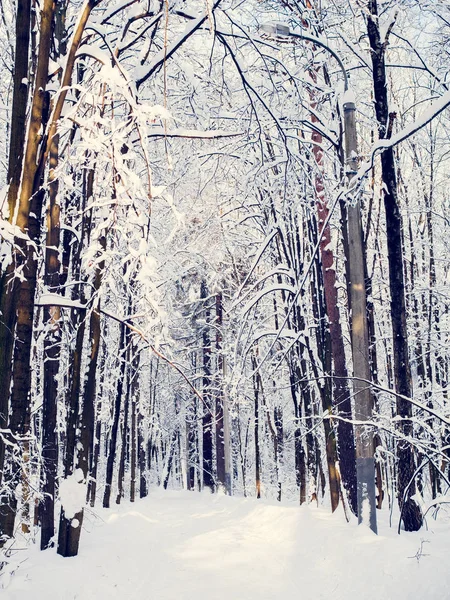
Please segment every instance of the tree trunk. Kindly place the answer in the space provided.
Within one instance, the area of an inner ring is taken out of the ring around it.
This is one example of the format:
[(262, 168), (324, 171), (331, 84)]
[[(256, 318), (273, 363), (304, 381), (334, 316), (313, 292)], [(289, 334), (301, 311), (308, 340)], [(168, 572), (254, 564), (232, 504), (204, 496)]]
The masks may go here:
[(135, 502), (136, 486), (136, 474), (137, 452), (137, 399), (139, 396), (139, 375), (138, 377), (139, 370), (140, 356), (136, 348), (136, 355), (133, 359), (132, 363), (131, 386), (131, 448), (130, 471), (130, 501)]
[[(0, 339), (1, 355), (0, 383), (3, 390), (9, 390), (11, 383), (10, 410), (11, 414), (9, 428), (13, 435), (26, 435), (29, 430), (29, 416), (30, 362), (37, 265), (36, 254), (33, 247), (27, 244), (26, 237), (16, 236), (15, 243), (18, 249), (15, 253), (15, 260), (11, 260), (1, 280), (0, 298), (3, 326), (1, 330), (3, 339)], [(40, 241), (40, 219), (42, 212), (43, 194), (40, 187), (43, 171), (43, 163), (39, 154), (41, 142), (41, 128), (45, 128), (48, 111), (48, 95), (45, 90), (47, 83), (50, 45), (52, 33), (53, 9), (53, 0), (45, 0), (41, 11), (40, 40), (36, 78), (31, 109), (31, 113), (20, 180), (21, 184), (17, 205), (17, 216), (9, 215), (13, 223), (37, 245)], [(9, 502), (4, 496), (0, 513), (0, 536), (2, 540), (13, 535), (17, 500), (12, 495)], [(6, 487), (13, 488), (17, 484), (7, 479), (14, 479), (15, 469), (3, 471), (3, 482)], [(14, 279), (14, 270), (22, 266), (22, 279)], [(20, 34), (26, 38), (25, 30), (27, 26), (24, 22)], [(21, 17), (26, 18), (28, 13), (28, 6), (22, 7), (26, 9)], [(14, 176), (17, 180), (17, 164), (14, 165)], [(0, 447), (0, 461), (4, 462), (3, 452)], [(19, 108), (24, 99), (18, 100)], [(12, 208), (14, 198), (9, 199)], [(10, 337), (15, 330), (15, 338)], [(7, 408), (2, 414), (8, 414)], [(23, 116), (18, 113), (19, 120)], [(22, 52), (21, 48), (16, 56)], [(24, 68), (22, 64), (19, 70)]]
[[(369, 348), (368, 320), (367, 315), (365, 274), (365, 258), (363, 247), (362, 228), (359, 199), (353, 199), (347, 210), (349, 246), (347, 260), (348, 264), (351, 314), (351, 338), (353, 365), (353, 386), (355, 401), (355, 417), (358, 422), (371, 421), (372, 413), (372, 393), (369, 383), (371, 379)], [(356, 425), (357, 508), (358, 522), (365, 522), (377, 534), (375, 486), (375, 470), (372, 426)], [(346, 164), (349, 180), (353, 177), (357, 170), (357, 139), (355, 115), (356, 109), (354, 102), (348, 101), (344, 103), (345, 133), (346, 149), (345, 147)]]
[[(322, 148), (323, 138), (316, 130), (312, 132), (313, 152), (317, 168), (315, 179), (316, 202), (318, 217), (318, 228), (320, 239), (320, 250), (325, 303), (330, 335), (333, 370), (333, 398), (332, 403), (333, 409), (341, 418), (337, 420), (337, 443), (340, 471), (351, 509), (356, 515), (357, 509), (357, 494), (355, 452), (355, 442), (353, 428), (351, 423), (352, 411), (348, 381), (343, 335), (340, 316), (334, 255), (332, 250), (331, 229), (330, 224), (324, 225), (329, 214), (323, 179), (323, 152)], [(317, 118), (311, 114), (311, 122), (317, 122)], [(317, 107), (314, 101), (313, 108)]]
[[(77, 457), (77, 470), (82, 471), (83, 479), (79, 485), (87, 484), (92, 465), (93, 443), (95, 416), (94, 406), (96, 389), (96, 379), (101, 329), (99, 307), (94, 307), (91, 312), (89, 337), (91, 345), (91, 349), (85, 386), (80, 428), (80, 445)], [(77, 555), (78, 551), (82, 525), (84, 516), (84, 508), (70, 518), (66, 518), (63, 507), (61, 508), (57, 553), (65, 557)], [(100, 288), (104, 263), (102, 259), (96, 270), (94, 282), (94, 295)], [(104, 235), (100, 240), (100, 244), (103, 249), (106, 243)], [(66, 456), (66, 468), (70, 468), (70, 456)], [(78, 380), (72, 391), (75, 395), (79, 386)], [(73, 396), (74, 408), (78, 401)], [(82, 360), (80, 355), (77, 360)]]
[[(255, 457), (255, 476), (256, 496), (257, 500), (261, 498), (261, 455), (259, 435), (259, 416), (260, 408), (259, 404), (260, 382), (260, 376), (258, 371), (253, 376), (254, 398), (254, 435)], [(257, 362), (255, 357), (253, 357), (252, 364), (254, 372), (257, 367)]]
[[(8, 214), (2, 216), (8, 218), (9, 223), (13, 223), (21, 176), (26, 132), (26, 113), (28, 98), (28, 81), (31, 7), (31, 0), (17, 0), (15, 39), (13, 92), (9, 149), (7, 181), (9, 185), (8, 192)], [(3, 272), (0, 277), (1, 303), (0, 338), (0, 390), (10, 390), (11, 363), (13, 348), (13, 335), (15, 319), (11, 292), (7, 295), (7, 286), (12, 284)], [(6, 429), (8, 420), (8, 394), (3, 392), (0, 396), (0, 429)], [(5, 445), (0, 435), (0, 485), (2, 481), (5, 453)]]
[(300, 424), (302, 415), (301, 412), (301, 400), (298, 396), (297, 384), (296, 379), (299, 370), (294, 370), (294, 368), (291, 364), (290, 369), (290, 387), (294, 410), (294, 459), (296, 479), (296, 483), (299, 490), (299, 497), (300, 505), (304, 504), (307, 500), (307, 483), (306, 460), (304, 447), (302, 441)]
[[(381, 163), (384, 191), (389, 271), (389, 279), (393, 344), (395, 390), (400, 395), (409, 399), (412, 395), (412, 383), (409, 359), (404, 277), (403, 267), (402, 226), (397, 189), (397, 183), (393, 148), (389, 147), (381, 155)], [(397, 485), (399, 505), (404, 526), (407, 531), (415, 531), (421, 528), (423, 521), (420, 509), (412, 497), (415, 493), (414, 475), (415, 471), (415, 459), (412, 446), (407, 440), (412, 434), (412, 410), (410, 402), (397, 396), (397, 414), (404, 419), (400, 432), (407, 439), (400, 440), (397, 445), (398, 475)], [(387, 129), (389, 114), (385, 60), (386, 43), (381, 40), (379, 24), (378, 9), (376, 0), (368, 0), (368, 34), (371, 50), (376, 117), (377, 117), (379, 138), (384, 138), (389, 134)]]
[[(57, 475), (58, 459), (57, 416), (57, 399), (58, 387), (57, 378), (59, 370), (61, 335), (60, 326), (60, 306), (45, 306), (43, 312), (44, 324), (47, 328), (47, 333), (44, 340), (44, 385), (42, 431), (42, 456), (44, 468), (43, 502), (41, 516), (41, 549), (46, 549), (54, 535), (54, 518), (55, 484)], [(50, 156), (50, 173), (49, 204), (47, 216), (47, 230), (45, 260), (45, 275), (44, 279), (47, 290), (52, 293), (58, 292), (60, 263), (59, 258), (60, 228), (60, 207), (58, 201), (58, 182), (55, 178), (54, 172), (58, 163), (58, 136), (54, 136)]]
[[(128, 422), (129, 418), (129, 409), (131, 390), (131, 379), (132, 375), (130, 367), (128, 369), (128, 374), (124, 402), (121, 437), (121, 449), (118, 473), (118, 491), (116, 499), (116, 504), (120, 504), (121, 498), (125, 495), (123, 490), (124, 484), (125, 466), (128, 431), (129, 426)], [(130, 363), (130, 356), (131, 344), (129, 344), (126, 349), (125, 360), (128, 366)]]
[(109, 508), (115, 458), (117, 449), (117, 440), (123, 390), (126, 368), (126, 348), (129, 343), (129, 339), (130, 335), (129, 330), (122, 322), (120, 328), (120, 339), (118, 355), (120, 362), (119, 378), (117, 383), (113, 422), (111, 432), (106, 470), (106, 478), (103, 502), (103, 508)]
[(216, 293), (216, 319), (215, 323), (216, 327), (216, 382), (215, 423), (216, 445), (216, 459), (217, 483), (223, 490), (227, 490), (227, 480), (225, 464), (225, 454), (228, 449), (225, 448), (224, 433), (225, 424), (224, 423), (224, 396), (223, 389), (224, 383), (223, 379), (224, 363), (224, 358), (222, 352), (222, 335), (223, 317), (222, 292)]
[(143, 436), (142, 432), (143, 422), (143, 418), (140, 412), (138, 414), (138, 432), (139, 472), (139, 497), (142, 498), (146, 497), (148, 493), (146, 475), (146, 466), (145, 445)]
[(202, 340), (203, 364), (203, 416), (202, 420), (203, 430), (203, 484), (204, 488), (209, 488), (213, 493), (215, 488), (215, 484), (213, 472), (213, 426), (212, 409), (211, 386), (211, 343), (209, 327), (210, 313), (207, 303), (207, 298), (208, 292), (206, 282), (202, 280), (200, 297), (205, 300), (204, 307), (205, 323), (203, 326)]
[(101, 418), (102, 410), (102, 390), (106, 374), (106, 370), (105, 366), (106, 362), (108, 333), (107, 323), (104, 324), (102, 353), (100, 367), (100, 377), (98, 389), (101, 391), (97, 396), (95, 415), (95, 432), (93, 446), (92, 466), (90, 470), (90, 474), (88, 484), (87, 499), (91, 507), (95, 506), (97, 490), (98, 465), (101, 447), (102, 429), (104, 425)]
[[(324, 418), (323, 422), (325, 438), (325, 447), (329, 481), (331, 508), (333, 513), (339, 505), (340, 493), (340, 479), (337, 467), (338, 458), (335, 433), (332, 420), (333, 409), (332, 396), (332, 385), (329, 376), (332, 365), (332, 348), (330, 332), (325, 319), (326, 311), (323, 293), (322, 270), (317, 258), (314, 262), (313, 279), (311, 290), (313, 298), (313, 309), (319, 325), (316, 329), (317, 348), (325, 378), (321, 382), (319, 372), (317, 372), (318, 382), (318, 388), (321, 400)], [(312, 231), (313, 239), (317, 236), (317, 231)], [(313, 360), (310, 366), (317, 369)]]

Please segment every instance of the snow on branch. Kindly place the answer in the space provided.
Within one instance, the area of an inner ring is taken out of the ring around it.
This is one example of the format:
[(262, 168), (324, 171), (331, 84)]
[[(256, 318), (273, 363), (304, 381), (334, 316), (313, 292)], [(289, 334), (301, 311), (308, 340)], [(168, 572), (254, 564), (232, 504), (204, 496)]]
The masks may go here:
[(70, 308), (85, 309), (87, 308), (87, 304), (67, 298), (56, 293), (52, 293), (44, 292), (39, 298), (36, 302), (36, 306), (57, 306), (63, 308)]
[(450, 91), (448, 91), (442, 96), (433, 102), (427, 110), (415, 121), (388, 139), (381, 139), (373, 145), (370, 155), (369, 160), (364, 162), (359, 169), (356, 175), (352, 179), (349, 184), (349, 191), (354, 189), (355, 185), (364, 179), (373, 166), (376, 155), (385, 150), (396, 146), (410, 137), (422, 129), (446, 109), (450, 104)]
[[(176, 38), (168, 47), (163, 49), (156, 53), (149, 65), (141, 66), (137, 67), (134, 72), (134, 77), (137, 89), (154, 74), (183, 44), (186, 40), (198, 30), (209, 17), (209, 11), (205, 11), (200, 17), (194, 20), (187, 25), (183, 33)], [(216, 0), (211, 9), (213, 12), (219, 5), (221, 0)]]
[[(274, 238), (279, 232), (278, 227), (269, 234), (263, 242), (257, 254), (249, 271), (241, 285), (235, 295), (237, 301), (240, 301), (240, 297), (244, 288), (252, 275), (260, 260), (265, 251), (271, 242)], [(234, 307), (237, 303), (235, 300)]]
[(175, 138), (200, 139), (217, 139), (227, 137), (234, 137), (243, 135), (243, 132), (237, 132), (222, 130), (207, 130), (205, 131), (193, 129), (184, 129), (182, 128), (166, 130), (162, 127), (153, 127), (147, 135), (148, 138), (154, 137)]
[(118, 3), (113, 5), (106, 10), (102, 17), (101, 23), (104, 24), (108, 22), (112, 18), (120, 12), (138, 2), (138, 0), (122, 0)]
[[(144, 332), (130, 322), (131, 317), (122, 317), (113, 312), (103, 308), (98, 308), (100, 313), (126, 326), (131, 331), (136, 334), (145, 342), (153, 353), (170, 366), (177, 371), (200, 401), (206, 406), (202, 395), (190, 381), (181, 368), (162, 353), (150, 342)], [(56, 293), (43, 293), (36, 303), (37, 307), (46, 305), (57, 306), (64, 308), (71, 308), (86, 309), (89, 304), (70, 300)]]

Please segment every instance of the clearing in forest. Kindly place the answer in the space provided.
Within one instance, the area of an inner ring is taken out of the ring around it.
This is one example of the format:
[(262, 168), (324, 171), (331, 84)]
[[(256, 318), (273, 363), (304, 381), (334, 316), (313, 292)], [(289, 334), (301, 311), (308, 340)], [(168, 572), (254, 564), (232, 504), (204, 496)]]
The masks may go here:
[(2, 600), (115, 600), (286, 600), (308, 598), (342, 600), (444, 600), (450, 598), (450, 571), (447, 564), (450, 551), (450, 522), (442, 508), (436, 521), (428, 512), (427, 527), (416, 533), (396, 534), (396, 527), (388, 528), (389, 513), (379, 513), (379, 535), (375, 536), (366, 527), (358, 527), (355, 520), (347, 524), (342, 513), (329, 514), (326, 509), (228, 497), (206, 493), (152, 491), (148, 497), (133, 504), (125, 503), (111, 510), (97, 509), (87, 512), (79, 557), (68, 559), (59, 557), (54, 549), (41, 552), (36, 548), (18, 551), (13, 558), (18, 567), (7, 588), (1, 594)]

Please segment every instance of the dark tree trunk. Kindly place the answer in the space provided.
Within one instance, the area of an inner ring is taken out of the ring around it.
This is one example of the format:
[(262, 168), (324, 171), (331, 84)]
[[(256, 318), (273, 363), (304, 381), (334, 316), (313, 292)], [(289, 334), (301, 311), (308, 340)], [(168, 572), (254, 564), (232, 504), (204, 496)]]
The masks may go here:
[[(95, 404), (97, 377), (97, 372), (101, 331), (101, 322), (99, 305), (91, 310), (90, 321), (90, 326), (89, 338), (91, 342), (90, 354), (84, 392), (83, 405), (81, 419), (80, 436), (81, 450), (78, 454), (77, 461), (77, 465), (83, 472), (85, 480), (87, 483), (92, 467), (93, 449), (95, 418)], [(94, 285), (95, 293), (100, 289), (104, 265), (103, 259), (99, 264), (96, 270)], [(106, 247), (106, 240), (103, 236), (100, 240), (100, 244), (103, 249)]]
[(98, 467), (101, 445), (101, 440), (103, 424), (101, 419), (102, 407), (102, 391), (106, 372), (105, 364), (106, 363), (108, 332), (107, 323), (104, 324), (102, 353), (100, 367), (99, 393), (97, 395), (97, 399), (95, 415), (95, 432), (93, 444), (93, 449), (92, 466), (88, 483), (88, 487), (87, 498), (91, 507), (95, 506), (97, 494), (97, 485)]
[(223, 367), (222, 342), (223, 309), (222, 302), (222, 292), (216, 293), (216, 356), (216, 396), (215, 417), (216, 451), (217, 484), (227, 491), (227, 486), (225, 460), (224, 423)]
[[(316, 375), (319, 383), (318, 387), (324, 416), (323, 424), (325, 437), (325, 447), (330, 489), (330, 496), (332, 512), (338, 507), (340, 496), (340, 479), (337, 467), (338, 457), (336, 443), (336, 437), (331, 418), (333, 412), (332, 391), (332, 385), (329, 376), (332, 365), (332, 347), (330, 333), (326, 320), (325, 300), (323, 296), (322, 268), (316, 259), (313, 272), (314, 278), (311, 289), (313, 298), (313, 306), (319, 325), (316, 330), (317, 347), (323, 373), (327, 376), (321, 382), (318, 371)], [(311, 361), (312, 368), (318, 370), (315, 361)], [(312, 230), (313, 239), (317, 236), (317, 232)]]
[[(197, 421), (198, 417), (197, 398), (193, 395), (187, 410), (186, 419), (187, 441), (187, 490), (196, 490), (196, 474), (198, 469), (199, 459), (199, 445)], [(196, 355), (195, 351), (192, 355), (192, 364), (194, 369), (196, 369)]]
[(130, 501), (134, 503), (136, 492), (136, 474), (137, 452), (137, 409), (139, 393), (139, 370), (140, 356), (136, 348), (136, 355), (133, 359), (132, 363), (131, 400), (131, 447), (130, 470)]
[[(31, 0), (17, 0), (17, 6), (15, 40), (13, 93), (11, 119), (7, 181), (9, 185), (8, 192), (8, 220), (12, 224), (17, 200), (22, 170), (26, 130), (26, 113), (28, 97), (28, 79), (31, 11)], [(11, 285), (4, 272), (0, 277), (1, 304), (0, 335), (0, 390), (10, 390), (11, 364), (14, 340), (13, 336), (15, 320), (12, 290), (8, 295), (7, 285)], [(0, 396), (0, 429), (6, 429), (8, 421), (8, 394), (3, 392)], [(5, 445), (0, 435), (0, 485), (3, 477)]]
[[(61, 335), (60, 323), (61, 309), (57, 306), (45, 306), (43, 310), (43, 326), (47, 329), (44, 341), (43, 407), (42, 428), (43, 491), (43, 497), (41, 515), (41, 550), (49, 546), (54, 535), (56, 482), (58, 465), (57, 405), (59, 365), (60, 361)], [(50, 141), (48, 181), (49, 187), (48, 199), (44, 281), (48, 292), (55, 293), (60, 292), (60, 261), (59, 257), (60, 235), (60, 203), (58, 198), (59, 184), (56, 172), (59, 160), (59, 134), (55, 133)], [(55, 50), (53, 60), (57, 62), (65, 53), (65, 22), (66, 4), (62, 3), (56, 7), (54, 29)]]
[(12, 104), (10, 137), (7, 180), (9, 185), (8, 197), (9, 220), (12, 224), (19, 189), (24, 151), (26, 130), (26, 113), (28, 98), (28, 82), (30, 34), (31, 10), (31, 0), (17, 0), (17, 6), (15, 40), (13, 94)]
[(290, 387), (294, 408), (294, 452), (296, 483), (299, 489), (299, 494), (300, 506), (307, 501), (307, 481), (306, 460), (304, 447), (302, 441), (300, 424), (301, 422), (301, 398), (298, 397), (298, 392), (296, 379), (298, 371), (291, 365), (290, 368)]
[[(118, 473), (118, 491), (116, 499), (116, 504), (120, 504), (121, 499), (124, 495), (124, 478), (125, 472), (126, 452), (128, 439), (129, 417), (129, 409), (131, 390), (131, 380), (132, 374), (128, 368), (128, 374), (125, 393), (122, 425), (121, 438), (121, 448)], [(130, 358), (131, 344), (129, 344), (126, 350), (126, 355), (125, 360), (128, 365), (130, 364)]]
[(169, 445), (167, 460), (167, 465), (163, 482), (163, 487), (165, 490), (167, 489), (173, 464), (173, 460), (175, 451), (175, 447), (177, 439), (177, 432), (178, 431), (174, 430)]
[(77, 556), (78, 552), (81, 528), (82, 526), (84, 514), (84, 510), (81, 510), (70, 518), (66, 518), (63, 507), (61, 511), (58, 535), (58, 541), (57, 550), (58, 554), (64, 557), (70, 557)]
[(203, 325), (202, 340), (203, 364), (203, 416), (202, 420), (203, 430), (203, 486), (214, 492), (215, 488), (215, 484), (213, 472), (213, 423), (212, 408), (211, 385), (211, 343), (209, 327), (210, 313), (208, 306), (208, 292), (206, 282), (202, 281), (201, 285), (200, 296), (204, 301), (204, 306), (205, 324)]
[[(318, 171), (315, 178), (316, 200), (318, 219), (318, 230), (320, 238), (320, 251), (325, 304), (328, 321), (332, 357), (333, 391), (332, 405), (334, 411), (342, 418), (337, 420), (337, 446), (340, 471), (351, 509), (356, 515), (357, 507), (357, 495), (355, 441), (353, 427), (351, 423), (352, 411), (343, 337), (339, 308), (335, 264), (331, 241), (331, 228), (329, 224), (325, 225), (329, 212), (323, 181), (323, 152), (322, 147), (323, 137), (315, 130), (312, 135), (313, 143), (313, 153)], [(315, 122), (316, 118), (312, 115), (311, 120)]]
[(146, 457), (144, 440), (142, 432), (143, 422), (143, 417), (139, 412), (138, 417), (138, 443), (139, 453), (138, 457), (139, 463), (139, 497), (142, 498), (146, 497), (148, 493), (146, 475)]
[[(297, 385), (300, 391), (300, 397), (298, 401), (298, 407), (296, 407), (294, 401), (294, 413), (300, 420), (302, 413), (302, 402), (306, 429), (306, 445), (300, 437), (300, 431), (295, 438), (296, 455), (300, 456), (302, 453), (306, 456), (305, 473), (301, 475), (304, 488), (300, 487), (300, 503), (308, 501), (308, 483), (317, 482), (317, 452), (315, 436), (313, 434), (313, 418), (312, 395), (311, 386), (309, 382), (307, 361), (305, 355), (308, 353), (312, 355), (309, 338), (306, 332), (305, 321), (300, 306), (297, 306), (294, 314), (295, 332), (303, 332), (305, 343), (297, 343), (297, 356), (298, 364), (296, 369), (292, 364), (290, 368), (290, 379), (291, 391), (293, 385)], [(316, 493), (316, 489), (310, 490), (310, 500), (317, 499)], [(317, 371), (317, 367), (312, 360), (311, 364)], [(300, 445), (306, 446), (306, 450), (300, 449)]]
[[(381, 155), (381, 164), (384, 187), (384, 203), (385, 207), (391, 305), (391, 315), (393, 342), (395, 388), (398, 394), (407, 398), (412, 397), (412, 383), (408, 347), (404, 275), (403, 268), (402, 224), (397, 189), (397, 183), (393, 148), (387, 148)], [(388, 124), (389, 114), (385, 59), (386, 43), (381, 40), (378, 17), (378, 9), (376, 0), (369, 0), (367, 22), (373, 69), (373, 79), (376, 115), (378, 123), (379, 138), (388, 137)], [(398, 499), (404, 526), (407, 531), (415, 531), (421, 528), (423, 521), (420, 509), (412, 497), (415, 493), (414, 475), (415, 471), (415, 459), (413, 449), (410, 443), (405, 439), (398, 442), (397, 447), (398, 473)], [(410, 402), (397, 396), (397, 414), (405, 419), (400, 428), (406, 439), (412, 435), (412, 410)]]
[(97, 494), (98, 461), (99, 461), (101, 441), (102, 427), (101, 413), (102, 405), (101, 397), (97, 403), (95, 423), (95, 432), (93, 453), (91, 474), (89, 479), (87, 496), (90, 506), (94, 508)]
[[(79, 414), (82, 357), (85, 329), (85, 322), (86, 310), (75, 308), (71, 312), (71, 321), (73, 329), (77, 332), (69, 366), (66, 402), (68, 413), (66, 432), (66, 444), (64, 462), (64, 477), (66, 478), (73, 472), (75, 456), (76, 438), (76, 432)], [(76, 283), (81, 281), (81, 252), (88, 237), (92, 216), (91, 212), (82, 220), (80, 239), (73, 252), (72, 267), (73, 278)], [(93, 194), (94, 170), (83, 169), (81, 209), (84, 213), (88, 200)], [(72, 289), (72, 299), (85, 303), (85, 298), (81, 284), (77, 283)]]
[(118, 355), (120, 361), (119, 378), (117, 383), (113, 422), (111, 432), (106, 470), (106, 478), (104, 495), (103, 500), (103, 508), (109, 508), (114, 466), (117, 448), (117, 440), (120, 416), (124, 382), (126, 370), (125, 350), (130, 341), (129, 339), (130, 335), (129, 330), (123, 323), (120, 326), (120, 339)]
[[(98, 307), (92, 309), (90, 317), (90, 329), (89, 336), (91, 349), (85, 386), (80, 428), (80, 447), (77, 457), (77, 469), (81, 471), (85, 483), (87, 482), (91, 471), (92, 463), (95, 415), (94, 407), (96, 390), (96, 381), (101, 329), (100, 324), (100, 315)], [(57, 553), (65, 557), (77, 555), (85, 509), (82, 509), (71, 518), (67, 518), (62, 507), (60, 517)], [(94, 295), (100, 288), (104, 263), (103, 259), (97, 267), (94, 282)], [(80, 386), (78, 378), (71, 391), (74, 411), (73, 418), (75, 418), (79, 401), (76, 396)], [(65, 464), (67, 469), (71, 469), (70, 462), (72, 451), (68, 448)], [(100, 240), (101, 248), (105, 247), (106, 241), (103, 236)], [(81, 351), (77, 359), (81, 361)], [(75, 373), (79, 379), (80, 373)]]
[[(3, 390), (9, 390), (11, 385), (10, 407), (11, 417), (8, 425), (13, 435), (29, 433), (29, 417), (30, 362), (37, 263), (34, 249), (21, 237), (16, 237), (15, 244), (18, 249), (2, 277), (0, 295), (2, 318), (0, 345), (0, 383)], [(39, 52), (27, 140), (22, 139), (22, 132), (16, 132), (19, 137), (18, 141), (25, 149), (23, 156), (11, 157), (11, 180), (17, 180), (20, 160), (20, 197), (12, 190), (8, 200), (11, 208), (18, 205), (16, 224), (38, 246), (40, 241), (40, 220), (42, 212), (43, 193), (40, 189), (43, 175), (43, 162), (40, 148), (46, 144), (42, 139), (41, 128), (45, 129), (48, 112), (49, 97), (45, 90), (47, 84), (50, 44), (52, 35), (53, 1), (45, 0), (41, 12)], [(10, 501), (4, 495), (0, 512), (0, 539), (13, 536), (17, 499), (11, 496)], [(11, 489), (17, 485), (6, 480), (14, 477), (15, 469), (3, 471), (3, 483)], [(30, 24), (20, 23), (20, 35), (24, 40), (28, 39), (25, 30)], [(23, 267), (21, 281), (12, 278), (15, 269)], [(24, 12), (19, 16), (26, 20), (29, 9), (27, 5), (20, 5)], [(5, 421), (8, 410), (6, 401), (0, 407)], [(23, 110), (24, 97), (17, 98), (19, 112)], [(4, 463), (3, 445), (0, 449), (0, 462)], [(18, 68), (21, 73), (26, 67), (21, 64)], [(16, 152), (16, 140), (14, 140), (12, 152)], [(16, 61), (22, 51), (21, 47), (16, 54)], [(24, 113), (18, 112), (19, 123)], [(28, 44), (24, 54), (28, 55)], [(24, 448), (25, 459), (28, 451)], [(11, 336), (15, 330), (15, 339)]]
[[(58, 386), (57, 379), (59, 368), (61, 336), (60, 325), (60, 308), (56, 306), (45, 306), (43, 312), (44, 324), (47, 328), (47, 332), (44, 342), (44, 382), (42, 432), (42, 455), (44, 470), (43, 500), (41, 515), (41, 549), (46, 549), (54, 535), (54, 510), (58, 456), (57, 419), (57, 400)], [(54, 136), (52, 143), (50, 157), (50, 169), (49, 205), (47, 217), (47, 230), (45, 260), (45, 283), (49, 292), (55, 293), (59, 291), (59, 272), (60, 268), (59, 253), (60, 231), (60, 208), (57, 197), (58, 191), (58, 183), (53, 172), (58, 163), (58, 136)]]
[(276, 406), (274, 409), (274, 418), (276, 437), (276, 453), (277, 475), (277, 500), (281, 503), (282, 495), (282, 489), (281, 470), (283, 462), (284, 443), (283, 424), (283, 411), (281, 406)]
[[(259, 436), (259, 416), (260, 408), (259, 404), (260, 382), (260, 376), (258, 372), (253, 375), (254, 395), (254, 434), (255, 456), (255, 476), (256, 496), (257, 500), (261, 498), (261, 456)], [(255, 358), (253, 358), (253, 370), (255, 370), (257, 366), (257, 362)]]

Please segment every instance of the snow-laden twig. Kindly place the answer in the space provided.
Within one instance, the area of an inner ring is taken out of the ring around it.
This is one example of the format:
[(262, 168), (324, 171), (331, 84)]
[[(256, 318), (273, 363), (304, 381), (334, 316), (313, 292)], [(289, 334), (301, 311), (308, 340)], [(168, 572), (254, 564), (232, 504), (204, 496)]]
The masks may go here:
[(446, 108), (450, 106), (450, 91), (448, 91), (433, 102), (429, 108), (415, 121), (398, 132), (389, 139), (379, 139), (372, 147), (369, 155), (369, 159), (362, 164), (355, 175), (349, 183), (349, 191), (356, 189), (372, 168), (377, 155), (387, 149), (395, 147), (422, 129), (443, 112)]
[[(153, 58), (149, 65), (136, 67), (134, 74), (137, 89), (146, 81), (180, 48), (188, 38), (192, 36), (203, 24), (209, 17), (209, 11), (205, 11), (202, 15), (187, 25), (184, 32), (175, 39), (170, 45), (170, 46), (159, 51)], [(220, 5), (221, 0), (216, 0), (210, 10), (213, 11)]]

